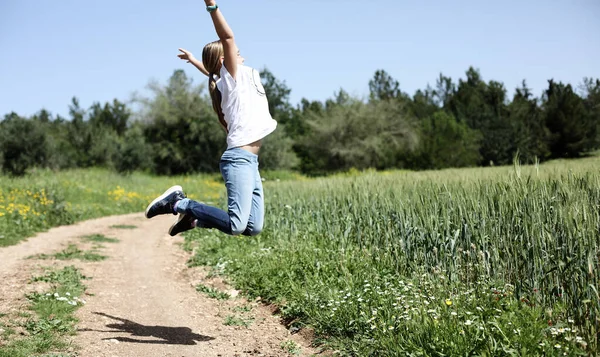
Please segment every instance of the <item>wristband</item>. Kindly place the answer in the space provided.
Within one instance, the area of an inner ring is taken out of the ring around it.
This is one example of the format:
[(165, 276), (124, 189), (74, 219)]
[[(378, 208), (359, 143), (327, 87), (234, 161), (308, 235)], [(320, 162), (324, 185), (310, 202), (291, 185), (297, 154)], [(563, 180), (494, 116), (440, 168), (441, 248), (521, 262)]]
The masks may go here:
[(218, 10), (218, 6), (216, 3), (215, 5), (207, 6), (206, 9), (209, 13), (211, 13), (215, 11), (217, 8)]

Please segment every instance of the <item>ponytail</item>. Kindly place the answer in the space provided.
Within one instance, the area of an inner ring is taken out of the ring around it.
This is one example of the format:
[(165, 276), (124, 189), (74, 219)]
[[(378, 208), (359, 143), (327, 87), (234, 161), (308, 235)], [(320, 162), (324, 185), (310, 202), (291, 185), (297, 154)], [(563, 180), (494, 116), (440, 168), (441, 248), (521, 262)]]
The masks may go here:
[(217, 115), (220, 123), (223, 127), (228, 134), (227, 124), (224, 118), (224, 114), (223, 114), (221, 105), (222, 97), (221, 93), (217, 87), (216, 83), (215, 74), (210, 72), (209, 77), (209, 83), (208, 85), (209, 91), (212, 101), (213, 108)]
[(205, 68), (209, 73), (208, 89), (212, 100), (213, 108), (218, 117), (220, 123), (228, 134), (227, 122), (225, 120), (221, 105), (222, 99), (222, 95), (218, 88), (217, 89), (216, 79), (221, 67), (221, 61), (224, 54), (223, 44), (219, 41), (215, 41), (206, 45), (203, 50), (202, 57), (202, 61)]

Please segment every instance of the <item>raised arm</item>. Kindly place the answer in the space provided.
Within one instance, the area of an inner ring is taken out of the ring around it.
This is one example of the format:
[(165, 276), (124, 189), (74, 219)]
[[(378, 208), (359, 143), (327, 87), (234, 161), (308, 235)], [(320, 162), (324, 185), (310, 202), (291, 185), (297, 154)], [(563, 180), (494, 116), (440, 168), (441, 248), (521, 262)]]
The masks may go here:
[(180, 48), (179, 47), (179, 51), (183, 53), (178, 54), (178, 57), (183, 60), (185, 60), (189, 63), (193, 64), (197, 69), (201, 71), (204, 75), (209, 76), (208, 72), (205, 68), (201, 61), (197, 60), (193, 55), (192, 53), (184, 49)]
[[(233, 32), (227, 23), (219, 8), (210, 12), (211, 16), (217, 34), (223, 46), (224, 52), (224, 65), (233, 78), (236, 79), (238, 60), (239, 55), (237, 46), (235, 42)], [(216, 6), (216, 0), (205, 0), (205, 4), (212, 7)]]

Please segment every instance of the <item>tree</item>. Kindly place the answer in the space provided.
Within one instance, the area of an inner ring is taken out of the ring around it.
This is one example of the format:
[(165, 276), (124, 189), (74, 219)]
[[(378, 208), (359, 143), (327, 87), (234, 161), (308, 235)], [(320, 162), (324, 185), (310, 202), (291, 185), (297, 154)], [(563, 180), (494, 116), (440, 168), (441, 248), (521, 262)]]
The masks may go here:
[[(303, 98), (297, 108), (292, 109), (290, 119), (285, 127), (285, 131), (288, 136), (294, 140), (302, 136), (308, 135), (310, 128), (306, 120), (310, 113), (320, 113), (325, 109), (323, 104), (318, 101), (310, 101), (304, 98)], [(294, 150), (298, 153), (298, 150)]]
[(158, 174), (171, 175), (195, 172), (213, 172), (218, 170), (220, 157), (225, 147), (225, 134), (212, 108), (210, 98), (203, 94), (205, 86), (195, 86), (182, 70), (176, 70), (165, 87), (157, 83), (150, 83), (148, 87), (153, 93), (152, 98), (140, 98), (136, 100), (142, 107), (140, 115), (144, 124), (143, 129), (146, 142), (150, 144), (152, 149), (148, 152), (153, 162), (153, 171)]
[(137, 170), (145, 171), (152, 168), (152, 158), (148, 154), (152, 149), (145, 139), (142, 126), (138, 124), (131, 127), (119, 141), (118, 145), (118, 149), (112, 161), (114, 164), (114, 168), (117, 172), (127, 174)]
[(290, 118), (292, 107), (289, 101), (289, 96), (291, 91), (284, 82), (278, 80), (272, 72), (265, 68), (260, 73), (262, 82), (269, 104), (269, 110), (274, 119), (280, 123), (287, 124)]
[(125, 133), (131, 113), (127, 106), (116, 99), (114, 99), (112, 104), (106, 103), (102, 106), (97, 102), (92, 105), (90, 109), (89, 120), (90, 124), (96, 127), (102, 127), (111, 129), (119, 136), (121, 136)]
[(259, 157), (259, 161), (261, 169), (274, 170), (284, 169), (288, 170), (296, 168), (299, 162), (297, 157), (293, 149), (294, 140), (287, 135), (286, 134), (286, 129), (284, 124), (278, 124), (277, 129), (263, 140), (261, 151)]
[[(502, 83), (496, 81), (484, 82), (478, 70), (471, 67), (466, 72), (466, 80), (460, 80), (457, 88), (447, 102), (446, 106), (457, 120), (464, 122), (472, 129), (479, 131), (483, 136), (480, 152), (482, 160), (481, 164), (506, 164), (511, 163), (515, 153), (511, 151), (511, 129), (506, 102), (506, 91)], [(446, 86), (450, 85), (446, 82)]]
[(548, 137), (549, 133), (544, 123), (544, 119), (541, 111), (538, 105), (538, 101), (532, 94), (524, 80), (521, 87), (517, 88), (512, 101), (508, 107), (509, 113), (509, 119), (511, 127), (511, 146), (510, 151), (514, 153), (518, 152), (520, 159), (526, 162), (533, 163), (536, 159), (540, 160), (544, 160), (549, 156)]
[(301, 161), (300, 167), (303, 172), (309, 174), (322, 174), (333, 171), (341, 171), (353, 168), (363, 169), (368, 168), (386, 169), (396, 166), (403, 153), (415, 146), (416, 142), (416, 135), (413, 122), (407, 111), (396, 103), (389, 101), (381, 101), (366, 103), (354, 98), (348, 97), (341, 91), (334, 99), (328, 101), (329, 105), (322, 111), (307, 111), (308, 134), (297, 140), (296, 148)]
[(453, 167), (461, 167), (476, 166), (480, 160), (479, 146), (482, 137), (480, 133), (470, 128), (463, 122), (459, 122), (449, 113), (440, 110), (421, 121), (419, 146), (412, 157), (413, 157), (410, 167), (416, 169), (437, 169)]
[(104, 125), (103, 120), (108, 116), (97, 103), (91, 107), (91, 121), (87, 111), (80, 107), (78, 99), (74, 97), (69, 108), (71, 119), (66, 128), (68, 144), (65, 154), (72, 155), (76, 167), (111, 166), (110, 160), (114, 155), (117, 145), (117, 139), (113, 128)]
[(411, 112), (416, 118), (421, 120), (431, 116), (440, 109), (436, 101), (436, 95), (434, 91), (428, 86), (425, 91), (417, 90), (410, 104)]
[(440, 74), (436, 82), (436, 88), (433, 93), (437, 101), (438, 106), (442, 107), (448, 111), (453, 110), (450, 106), (453, 97), (456, 91), (456, 87), (451, 78), (447, 77), (440, 73)]
[(587, 115), (585, 105), (581, 97), (574, 92), (570, 84), (566, 85), (561, 82), (557, 83), (549, 79), (543, 105), (546, 125), (550, 133), (550, 150), (553, 158), (564, 157), (577, 157), (594, 148), (596, 139), (597, 124)]
[(585, 78), (582, 85), (584, 98), (584, 105), (586, 109), (588, 120), (593, 125), (595, 122), (596, 134), (596, 139), (593, 145), (594, 149), (600, 148), (600, 80), (598, 79), (595, 80), (591, 78)]
[(4, 120), (0, 122), (0, 152), (2, 155), (2, 170), (12, 175), (19, 176), (24, 175), (29, 168), (43, 165), (45, 161), (47, 152), (45, 131), (43, 126), (39, 125), (33, 121), (19, 116), (14, 112), (5, 116)]
[(371, 101), (382, 100), (387, 100), (397, 98), (402, 94), (399, 88), (399, 82), (392, 77), (384, 70), (377, 70), (374, 75), (373, 79), (369, 81), (370, 97)]

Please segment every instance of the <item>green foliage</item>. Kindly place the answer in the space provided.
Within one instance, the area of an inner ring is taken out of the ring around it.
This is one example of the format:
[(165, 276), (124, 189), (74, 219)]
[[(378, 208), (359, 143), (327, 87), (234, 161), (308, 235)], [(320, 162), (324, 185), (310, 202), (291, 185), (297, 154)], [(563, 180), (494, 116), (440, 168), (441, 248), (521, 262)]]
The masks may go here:
[(302, 161), (300, 166), (303, 172), (314, 174), (321, 174), (330, 171), (343, 171), (352, 168), (363, 169), (372, 167), (377, 168), (385, 168), (394, 167), (402, 153), (412, 148), (415, 144), (417, 139), (413, 123), (403, 110), (390, 101), (381, 101), (366, 104), (358, 100), (346, 97), (345, 93), (341, 92), (336, 102), (330, 102), (329, 107), (321, 112), (308, 112), (309, 119), (310, 133), (299, 139), (296, 145)]
[(270, 113), (274, 119), (283, 124), (287, 124), (290, 119), (292, 108), (291, 104), (289, 102), (289, 96), (291, 91), (284, 82), (282, 82), (276, 78), (274, 74), (266, 68), (260, 72), (261, 79), (268, 99)]
[(137, 100), (143, 107), (141, 114), (144, 122), (144, 134), (147, 143), (151, 143), (151, 150), (147, 153), (151, 156), (153, 163), (153, 171), (158, 174), (170, 175), (194, 172), (213, 172), (218, 169), (221, 154), (225, 147), (225, 133), (222, 129), (207, 97), (202, 95), (205, 86), (194, 87), (191, 81), (182, 70), (177, 70), (171, 77), (168, 84), (163, 87), (155, 83), (150, 84), (149, 88), (154, 94), (153, 98), (144, 98)]
[(583, 85), (582, 83), (584, 98), (584, 103), (588, 117), (587, 122), (596, 124), (596, 137), (594, 147), (599, 148), (600, 146), (600, 79), (593, 80), (592, 78), (584, 78)]
[(0, 156), (2, 156), (2, 169), (5, 173), (17, 176), (23, 176), (29, 168), (43, 164), (46, 159), (46, 148), (47, 144), (46, 140), (44, 127), (39, 123), (20, 117), (14, 113), (9, 114), (11, 115), (6, 115), (3, 121), (0, 121)]
[(280, 347), (287, 353), (293, 355), (299, 355), (301, 352), (301, 348), (294, 341), (290, 340), (286, 340), (280, 344)]
[[(69, 110), (71, 118), (71, 122), (65, 122), (65, 127), (66, 135), (63, 139), (68, 141), (62, 144), (66, 149), (67, 153), (71, 155), (73, 162), (68, 163), (77, 167), (110, 166), (110, 158), (114, 157), (117, 146), (118, 137), (113, 127), (108, 126), (104, 126), (102, 117), (104, 113), (98, 109), (99, 104), (93, 104), (90, 116), (85, 109), (80, 108), (78, 98), (73, 98)], [(118, 107), (123, 106), (117, 100), (114, 104)], [(110, 108), (107, 103), (106, 108)]]
[(252, 318), (243, 318), (238, 316), (232, 315), (228, 315), (224, 320), (223, 324), (227, 326), (239, 326), (248, 328), (251, 324), (252, 324), (253, 320)]
[(69, 246), (63, 250), (57, 253), (50, 255), (45, 254), (41, 254), (31, 257), (37, 259), (51, 259), (53, 258), (59, 260), (70, 260), (77, 259), (85, 261), (98, 261), (106, 259), (107, 257), (96, 253), (92, 251), (84, 251), (80, 250), (77, 246), (73, 244), (69, 244)]
[(531, 92), (524, 81), (522, 87), (517, 89), (512, 101), (509, 106), (511, 131), (512, 135), (511, 145), (508, 151), (513, 154), (518, 152), (520, 159), (528, 163), (533, 163), (537, 160), (546, 160), (550, 155), (550, 149), (548, 144), (549, 132), (545, 125), (542, 112), (538, 106), (538, 100), (533, 98)]
[(129, 130), (128, 130), (118, 144), (118, 147), (112, 160), (115, 170), (120, 173), (129, 174), (135, 171), (146, 171), (152, 168), (152, 156), (148, 154), (152, 152), (152, 146), (148, 144), (144, 136), (143, 128), (139, 125), (135, 125)]
[(296, 168), (299, 161), (293, 149), (294, 140), (285, 134), (285, 129), (283, 124), (278, 124), (278, 128), (274, 132), (264, 139), (260, 150), (259, 163), (261, 169), (272, 170), (290, 170)]
[(214, 288), (209, 287), (201, 284), (200, 284), (196, 286), (196, 290), (203, 293), (209, 297), (214, 299), (221, 300), (227, 300), (231, 297), (228, 293), (222, 292)]
[(384, 70), (377, 70), (374, 75), (373, 79), (369, 81), (370, 97), (372, 101), (384, 100), (388, 100), (398, 98), (402, 94), (399, 87), (399, 82), (393, 78)]
[(477, 131), (471, 129), (463, 122), (458, 122), (452, 115), (442, 111), (438, 111), (433, 115), (422, 120), (419, 145), (413, 156), (414, 158), (409, 167), (421, 169), (428, 169), (476, 166), (480, 160), (479, 146), (481, 138)]
[(114, 225), (110, 227), (112, 228), (119, 229), (136, 229), (137, 227), (138, 226), (130, 225)]
[(512, 133), (506, 106), (506, 91), (502, 83), (494, 81), (484, 82), (478, 70), (470, 67), (466, 73), (466, 80), (460, 79), (456, 90), (449, 96), (447, 109), (460, 121), (464, 122), (471, 128), (479, 131), (482, 135), (482, 140), (480, 145), (481, 165), (496, 164), (505, 165), (511, 163), (514, 153), (510, 152)]
[(21, 357), (28, 357), (33, 355), (56, 356), (60, 355), (55, 353), (43, 354), (52, 351), (66, 350), (69, 344), (64, 341), (64, 337), (75, 332), (75, 324), (77, 320), (74, 316), (74, 312), (86, 302), (79, 297), (85, 292), (85, 287), (81, 281), (85, 278), (78, 269), (73, 266), (68, 266), (62, 269), (47, 271), (44, 275), (32, 278), (32, 282), (43, 281), (51, 284), (51, 290), (46, 293), (34, 293), (26, 295), (30, 303), (30, 309), (38, 315), (29, 319), (21, 325), (28, 333), (26, 337), (15, 339), (8, 338), (8, 342), (0, 347), (0, 356)]
[[(16, 244), (25, 238), (59, 225), (67, 225), (75, 222), (93, 218), (143, 211), (149, 202), (163, 192), (165, 188), (177, 184), (183, 184), (189, 197), (204, 202), (219, 202), (225, 190), (219, 176), (214, 174), (208, 175), (183, 176), (168, 178), (150, 176), (139, 173), (123, 176), (107, 169), (80, 169), (63, 171), (33, 170), (25, 177), (17, 178), (0, 176), (0, 247)], [(290, 179), (299, 175), (277, 173), (278, 177)], [(124, 224), (130, 228), (132, 224)]]
[(593, 119), (598, 119), (586, 115), (586, 109), (583, 100), (575, 93), (570, 85), (566, 85), (550, 80), (548, 88), (545, 93), (544, 109), (546, 125), (550, 133), (550, 147), (553, 157), (576, 157), (595, 148), (598, 123)]
[(102, 107), (100, 103), (95, 103), (90, 107), (89, 121), (92, 126), (98, 128), (107, 128), (112, 130), (119, 136), (124, 135), (127, 129), (129, 119), (131, 115), (130, 109), (124, 104), (115, 99), (114, 99), (112, 104), (106, 103)]
[(94, 235), (90, 235), (82, 237), (85, 241), (91, 242), (102, 243), (104, 242), (109, 243), (118, 243), (119, 241), (118, 239), (114, 238), (110, 238), (105, 236), (101, 234), (92, 234)]
[[(434, 88), (429, 86), (411, 96), (401, 91), (399, 82), (383, 69), (378, 69), (369, 83), (369, 97), (365, 99), (352, 98), (342, 89), (331, 98), (320, 101), (303, 99), (294, 107), (290, 102), (291, 89), (266, 68), (261, 71), (261, 79), (266, 90), (271, 114), (278, 122), (278, 129), (265, 139), (260, 157), (261, 168), (272, 170), (300, 170), (304, 175), (327, 174), (352, 169), (436, 169), (476, 165), (510, 165), (517, 156), (527, 164), (550, 159), (580, 157), (600, 148), (600, 79), (584, 78), (578, 94), (570, 85), (551, 81), (542, 98), (535, 98), (524, 82), (516, 91), (511, 101), (503, 83), (495, 80), (485, 81), (477, 68), (469, 67), (464, 76), (456, 82), (440, 73)], [(0, 123), (0, 166), (5, 174), (20, 176), (37, 168), (59, 169), (98, 167), (111, 168), (125, 176), (137, 171), (168, 175), (203, 172), (218, 173), (220, 157), (225, 148), (226, 133), (221, 128), (204, 85), (195, 86), (182, 70), (176, 70), (165, 85), (154, 82), (149, 84), (151, 96), (134, 100), (135, 109), (117, 100), (104, 103), (95, 102), (89, 109), (81, 108), (76, 97), (72, 98), (68, 119), (56, 116), (43, 109), (28, 119), (9, 113)]]
[(26, 179), (3, 178), (0, 182), (0, 247), (14, 244), (24, 238), (57, 225), (74, 223), (74, 217), (72, 213), (67, 211), (66, 202), (60, 192), (60, 188), (53, 184), (41, 183), (16, 184)]

